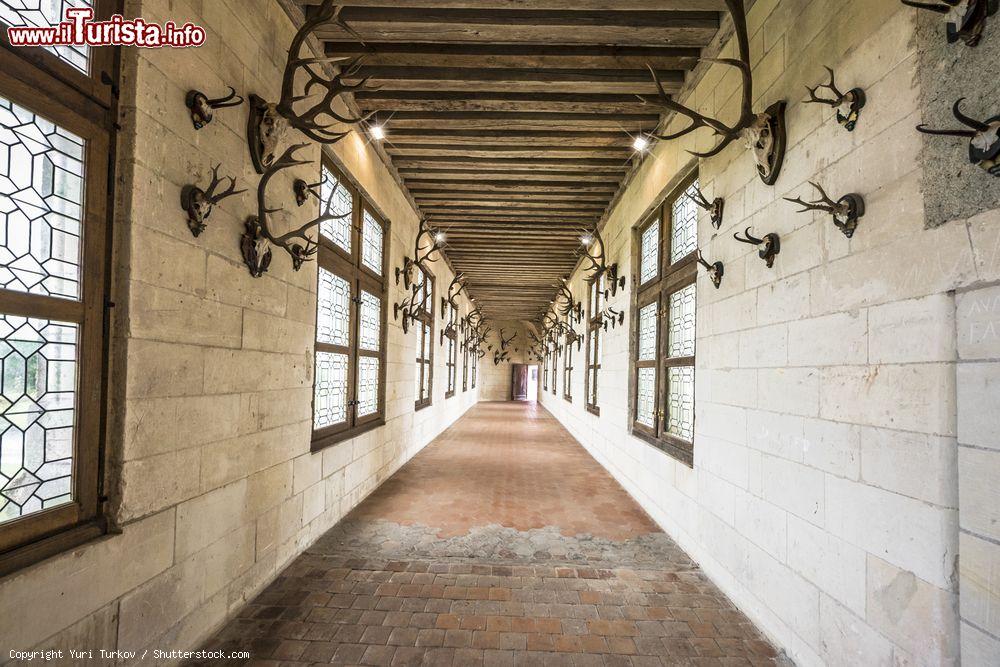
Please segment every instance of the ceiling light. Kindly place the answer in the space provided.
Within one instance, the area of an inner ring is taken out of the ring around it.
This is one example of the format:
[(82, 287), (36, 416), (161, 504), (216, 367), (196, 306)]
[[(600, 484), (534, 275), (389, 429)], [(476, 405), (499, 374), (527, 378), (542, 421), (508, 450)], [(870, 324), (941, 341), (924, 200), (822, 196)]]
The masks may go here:
[(444, 243), (446, 239), (445, 233), (439, 231), (434, 237), (435, 243), (439, 245)]
[(634, 138), (633, 144), (633, 148), (638, 152), (643, 152), (647, 150), (650, 146), (650, 142), (648, 138), (642, 135), (639, 135)]
[(583, 245), (589, 246), (594, 240), (592, 235), (588, 234), (583, 234), (585, 235), (581, 235), (580, 240)]
[(384, 127), (380, 125), (372, 125), (370, 128), (371, 135), (376, 141), (380, 141), (384, 140), (386, 136)]

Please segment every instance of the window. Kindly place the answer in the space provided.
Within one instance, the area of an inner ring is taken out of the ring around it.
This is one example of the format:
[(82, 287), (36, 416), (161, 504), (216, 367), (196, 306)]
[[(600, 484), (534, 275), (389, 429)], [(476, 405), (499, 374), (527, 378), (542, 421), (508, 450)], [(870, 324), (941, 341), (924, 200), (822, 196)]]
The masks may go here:
[(469, 334), (468, 329), (463, 323), (463, 338), (461, 346), (463, 354), (463, 378), (462, 391), (465, 392), (469, 389), (470, 356), (469, 345)]
[[(104, 533), (100, 504), (101, 431), (105, 397), (105, 303), (108, 293), (107, 260), (111, 185), (109, 162), (116, 113), (108, 87), (100, 84), (99, 73), (110, 67), (114, 49), (91, 53), (86, 49), (16, 49), (0, 46), (0, 367), (2, 381), (0, 457), (0, 576)], [(0, 31), (8, 25), (48, 25), (53, 16), (48, 2), (40, 9), (17, 9), (22, 3), (0, 3)], [(98, 16), (109, 15), (99, 5)]]
[(313, 451), (332, 445), (383, 424), (385, 413), (385, 370), (386, 294), (384, 241), (388, 226), (371, 209), (361, 196), (328, 161), (324, 160), (321, 169), (321, 196), (324, 201), (334, 200), (333, 208), (341, 218), (322, 223), (319, 237), (313, 423)]
[(434, 281), (433, 276), (422, 268), (418, 266), (416, 270), (414, 294), (421, 305), (413, 325), (417, 329), (418, 340), (416, 362), (415, 408), (419, 410), (432, 405), (433, 355), (433, 292)]
[(695, 335), (697, 256), (697, 224), (698, 210), (690, 196), (699, 183), (692, 176), (635, 231), (635, 243), (638, 258), (636, 302), (633, 315), (634, 343), (632, 362), (632, 433), (689, 465), (693, 463)]
[(586, 374), (585, 379), (586, 409), (596, 415), (600, 415), (599, 398), (599, 378), (603, 347), (603, 321), (602, 312), (605, 287), (605, 279), (603, 275), (599, 279), (590, 283), (588, 289), (588, 320), (586, 338)]
[(446, 361), (448, 380), (447, 389), (445, 397), (447, 399), (453, 397), (456, 392), (457, 368), (457, 358), (458, 338), (456, 324), (456, 319), (457, 315), (456, 311), (448, 301), (444, 301), (445, 314), (445, 318), (448, 323), (447, 327), (442, 331), (442, 341), (447, 347), (447, 356)]
[(549, 343), (546, 341), (544, 350), (543, 367), (543, 392), (549, 390), (549, 377), (551, 352), (549, 348)]
[(551, 365), (551, 392), (553, 396), (557, 396), (558, 374), (559, 345), (557, 341), (552, 344)]
[[(565, 400), (572, 402), (572, 380), (574, 347), (575, 343), (567, 339), (564, 350), (563, 369), (563, 395)], [(572, 315), (568, 315), (565, 320), (567, 327), (572, 328), (573, 321)]]
[(477, 384), (478, 362), (479, 358), (478, 354), (475, 350), (471, 350), (467, 353), (469, 353), (472, 364), (471, 377), (471, 385), (472, 389), (476, 389)]

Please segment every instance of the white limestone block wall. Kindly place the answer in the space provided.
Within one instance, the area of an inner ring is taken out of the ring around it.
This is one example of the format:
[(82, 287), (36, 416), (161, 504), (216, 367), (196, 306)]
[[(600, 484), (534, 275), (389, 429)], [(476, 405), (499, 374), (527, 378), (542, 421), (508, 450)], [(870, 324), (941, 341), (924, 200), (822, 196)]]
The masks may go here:
[[(227, 86), (276, 99), (293, 26), (276, 0), (174, 0), (170, 3), (129, 0), (125, 14), (156, 22), (193, 22), (206, 28), (209, 40), (199, 49), (125, 50), (116, 226), (114, 422), (109, 441), (109, 485), (115, 534), (0, 579), (0, 646), (7, 648), (189, 649), (195, 647), (272, 579), (289, 562), (478, 400), (472, 389), (445, 401), (445, 356), (436, 346), (433, 406), (414, 413), (415, 332), (404, 334), (390, 307), (405, 295), (389, 281), (387, 425), (317, 453), (310, 453), (316, 277), (315, 262), (294, 273), (288, 256), (276, 250), (269, 272), (259, 279), (251, 279), (241, 259), (239, 240), (245, 218), (255, 212), (256, 181), (246, 143), (246, 108), (220, 110), (212, 124), (195, 133), (183, 102), (186, 90), (224, 91)], [(336, 160), (391, 223), (390, 266), (399, 266), (413, 248), (418, 218), (400, 187), (363, 137), (355, 134), (333, 147)], [(206, 182), (210, 167), (218, 161), (250, 191), (217, 206), (202, 237), (193, 239), (178, 205), (180, 189), (193, 179)], [(319, 147), (301, 153), (315, 162), (293, 173), (312, 180), (318, 172)], [(284, 201), (290, 223), (316, 215), (315, 206), (298, 208)], [(443, 261), (431, 266), (440, 287), (454, 278)], [(291, 194), (291, 176), (272, 186)], [(461, 315), (470, 309), (463, 296)]]
[[(920, 158), (923, 139), (913, 128), (921, 122), (914, 29), (917, 13), (892, 1), (758, 0), (749, 16), (757, 109), (787, 99), (789, 145), (784, 168), (775, 188), (758, 181), (748, 152), (736, 144), (698, 166), (704, 191), (727, 199), (724, 228), (714, 231), (706, 214), (699, 222), (699, 244), (708, 258), (725, 262), (727, 275), (718, 291), (701, 271), (698, 281), (695, 460), (693, 470), (629, 434), (629, 331), (608, 332), (604, 349), (599, 419), (583, 410), (583, 367), (578, 363), (573, 404), (546, 394), (542, 402), (704, 568), (710, 577), (800, 665), (945, 665), (959, 662), (959, 554), (962, 558), (962, 619), (966, 664), (995, 664), (978, 656), (996, 656), (996, 555), (987, 539), (967, 553), (975, 528), (990, 520), (985, 495), (995, 493), (996, 468), (972, 467), (994, 484), (968, 481), (977, 508), (968, 522), (963, 498), (961, 552), (959, 541), (959, 463), (996, 450), (995, 427), (979, 409), (970, 429), (981, 433), (958, 455), (963, 395), (996, 405), (997, 387), (987, 383), (988, 365), (957, 365), (955, 289), (1000, 280), (1000, 226), (995, 211), (925, 230)], [(715, 144), (708, 131), (658, 145), (643, 163), (605, 223), (610, 258), (632, 277), (631, 231), (696, 164), (685, 149), (707, 150)], [(801, 214), (781, 197), (813, 194), (806, 181), (818, 180), (832, 193), (860, 192), (869, 208), (850, 241), (823, 214)], [(835, 68), (842, 88), (861, 86), (869, 99), (855, 132), (844, 132), (826, 108), (803, 104), (806, 87), (825, 79), (824, 64)], [(688, 104), (731, 121), (738, 108), (739, 80), (734, 70), (715, 65), (690, 93)], [(767, 269), (751, 247), (733, 242), (732, 233), (752, 225), (756, 234), (779, 232), (783, 246), (773, 269)], [(575, 295), (586, 294), (580, 272), (573, 277)], [(631, 305), (632, 287), (611, 305)], [(981, 588), (978, 597), (969, 602), (964, 594), (974, 584)], [(978, 173), (982, 187), (995, 187), (995, 181)]]

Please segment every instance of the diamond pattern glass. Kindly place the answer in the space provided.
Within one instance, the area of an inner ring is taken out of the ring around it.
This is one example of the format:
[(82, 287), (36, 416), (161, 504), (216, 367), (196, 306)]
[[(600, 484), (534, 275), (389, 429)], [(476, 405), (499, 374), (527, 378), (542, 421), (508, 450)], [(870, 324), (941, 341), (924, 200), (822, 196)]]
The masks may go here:
[(340, 218), (321, 222), (320, 231), (322, 235), (335, 243), (348, 253), (352, 252), (351, 234), (352, 228), (353, 196), (340, 182), (334, 174), (324, 165), (321, 172), (322, 176), (321, 194), (323, 206), (333, 197), (332, 208), (332, 213)]
[(78, 330), (76, 325), (0, 314), (0, 362), (2, 366), (0, 403), (0, 523), (70, 502), (72, 498), (73, 434), (75, 411)]
[(381, 299), (363, 290), (361, 294), (360, 317), (360, 348), (363, 350), (377, 352), (380, 348), (380, 331)]
[(656, 368), (641, 368), (638, 372), (637, 413), (637, 421), (642, 424), (651, 428), (655, 427), (655, 404), (656, 382)]
[(345, 346), (349, 344), (351, 290), (348, 281), (341, 277), (320, 267), (319, 272), (318, 296), (317, 333), (317, 342)]
[[(93, 7), (93, 0), (8, 0), (0, 3), (0, 21), (12, 27), (44, 27), (57, 26), (64, 18), (66, 8), (82, 8)], [(85, 45), (74, 45), (72, 46), (53, 46), (44, 48), (85, 74), (89, 72), (90, 48)]]
[(669, 433), (690, 442), (693, 438), (694, 404), (694, 368), (689, 366), (683, 367), (672, 367), (668, 369), (668, 385), (667, 408), (668, 418), (667, 429)]
[(657, 219), (642, 234), (641, 241), (640, 283), (644, 284), (658, 275), (659, 251), (660, 221)]
[(697, 245), (697, 227), (698, 209), (691, 197), (699, 184), (696, 180), (684, 194), (673, 203), (672, 210), (671, 245), (671, 264), (678, 262), (696, 249)]
[(654, 301), (639, 311), (639, 339), (638, 360), (643, 361), (655, 360), (656, 355), (657, 329), (657, 317), (658, 303)]
[(364, 211), (363, 216), (362, 239), (362, 264), (375, 273), (381, 275), (383, 266), (384, 231), (381, 225), (370, 215), (368, 211)]
[(83, 172), (84, 140), (0, 96), (0, 287), (15, 291), (73, 299), (80, 297), (80, 261), (84, 187)]
[(343, 354), (323, 352), (316, 352), (315, 402), (314, 409), (314, 426), (317, 430), (345, 422), (347, 418), (346, 404), (348, 385), (347, 379), (348, 373), (348, 356)]
[(358, 381), (358, 417), (363, 417), (376, 413), (378, 409), (379, 371), (379, 358), (361, 356), (359, 360)]
[(686, 357), (695, 355), (695, 328), (696, 286), (693, 284), (670, 295), (669, 314), (669, 330), (668, 353), (670, 357)]

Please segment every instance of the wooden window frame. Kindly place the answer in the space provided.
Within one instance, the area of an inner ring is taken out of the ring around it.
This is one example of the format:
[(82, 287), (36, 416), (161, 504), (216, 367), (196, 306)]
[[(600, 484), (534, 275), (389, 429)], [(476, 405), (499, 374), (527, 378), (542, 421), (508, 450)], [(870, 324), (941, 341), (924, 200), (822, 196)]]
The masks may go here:
[(458, 346), (458, 336), (456, 326), (456, 320), (457, 316), (456, 309), (447, 302), (448, 318), (449, 324), (442, 333), (443, 341), (447, 341), (448, 349), (447, 354), (446, 365), (447, 379), (448, 383), (445, 395), (446, 400), (452, 398), (456, 395), (458, 362), (457, 358)]
[(586, 352), (585, 401), (585, 409), (592, 414), (599, 416), (601, 412), (599, 402), (591, 400), (598, 389), (601, 366), (600, 351), (604, 324), (602, 314), (602, 299), (604, 295), (604, 279), (601, 275), (597, 279), (588, 281), (588, 314), (586, 340), (585, 344)]
[(471, 387), (474, 391), (477, 387), (478, 369), (478, 364), (479, 358), (478, 353), (474, 350), (470, 350), (468, 351), (471, 361)]
[(462, 346), (461, 344), (463, 359), (462, 393), (468, 392), (469, 386), (469, 373), (470, 369), (469, 348), (469, 341), (468, 332), (464, 331), (462, 337)]
[(543, 356), (543, 361), (542, 365), (543, 369), (543, 392), (549, 392), (550, 353), (551, 354), (547, 343), (546, 342), (545, 352)]
[[(632, 435), (663, 451), (689, 467), (693, 467), (694, 439), (690, 442), (667, 432), (668, 369), (672, 367), (695, 366), (696, 355), (672, 358), (668, 356), (669, 332), (669, 296), (697, 282), (697, 248), (676, 262), (671, 263), (672, 225), (672, 206), (699, 177), (696, 170), (684, 177), (656, 209), (633, 229), (633, 257), (637, 257), (634, 282), (638, 286), (633, 290), (630, 345), (630, 431)], [(656, 368), (656, 384), (654, 392), (654, 426), (650, 427), (638, 421), (638, 371), (642, 368)], [(655, 360), (638, 361), (640, 310), (656, 302), (657, 338)], [(643, 284), (638, 284), (641, 274), (641, 241), (643, 233), (658, 220), (660, 225), (657, 275)]]
[(558, 382), (559, 372), (558, 368), (559, 352), (559, 345), (557, 341), (553, 343), (553, 347), (551, 361), (551, 378), (552, 382), (551, 387), (551, 392), (553, 396), (558, 396)]
[[(573, 343), (567, 341), (563, 360), (563, 381), (564, 385), (563, 392), (563, 399), (570, 403), (573, 403), (572, 388), (572, 376), (574, 368), (573, 363)], [(566, 324), (571, 327), (572, 325), (572, 315), (566, 317)]]
[[(434, 291), (435, 279), (433, 273), (417, 265), (416, 270), (422, 272), (424, 284), (430, 286), (425, 302), (414, 318), (414, 323), (418, 325), (417, 366), (417, 371), (420, 382), (418, 386), (422, 389), (424, 385), (424, 367), (428, 369), (427, 382), (427, 395), (426, 399), (421, 399), (419, 390), (415, 402), (415, 411), (423, 410), (433, 404), (434, 350), (433, 340), (434, 336)], [(430, 327), (426, 341), (429, 361), (425, 362), (423, 356), (424, 334), (423, 330), (424, 326)]]
[[(328, 156), (324, 153), (322, 163), (352, 196), (351, 253), (346, 251), (332, 240), (320, 234), (317, 258), (317, 285), (320, 267), (348, 281), (351, 291), (350, 305), (349, 342), (347, 346), (338, 346), (318, 342), (314, 343), (313, 364), (316, 352), (330, 352), (346, 354), (348, 358), (347, 416), (345, 422), (320, 429), (312, 428), (311, 451), (319, 451), (384, 425), (386, 412), (387, 338), (388, 287), (390, 222), (380, 215)], [(378, 408), (375, 413), (361, 417), (357, 416), (359, 390), (357, 380), (361, 357), (377, 358), (379, 362)], [(379, 352), (375, 353), (360, 349), (360, 306), (362, 289), (380, 298)], [(383, 241), (381, 276), (362, 263), (363, 222), (365, 212), (383, 228)], [(312, 403), (312, 418), (315, 425), (315, 390), (316, 374), (314, 369), (314, 389)], [(318, 302), (316, 315), (318, 319)]]
[[(84, 73), (41, 47), (12, 47), (8, 41), (5, 23), (0, 22), (0, 95), (85, 140), (80, 260), (80, 292), (77, 300), (0, 289), (0, 313), (71, 323), (78, 326), (72, 465), (72, 501), (0, 524), (0, 577), (106, 534), (103, 489), (108, 396), (108, 366), (110, 338), (111, 264), (110, 260), (117, 138), (117, 87), (120, 49), (109, 47), (90, 48), (89, 73)], [(118, 10), (118, 2), (98, 0), (94, 4), (96, 20), (106, 19)]]

